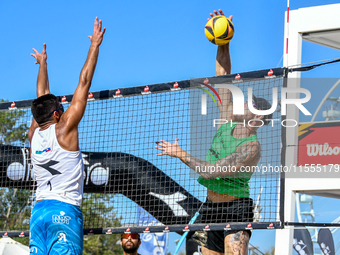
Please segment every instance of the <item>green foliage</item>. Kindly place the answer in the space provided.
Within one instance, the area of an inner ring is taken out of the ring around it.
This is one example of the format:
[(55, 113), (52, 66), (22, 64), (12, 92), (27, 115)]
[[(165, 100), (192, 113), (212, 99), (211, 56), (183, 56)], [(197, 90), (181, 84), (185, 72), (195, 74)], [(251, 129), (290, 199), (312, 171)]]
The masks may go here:
[(84, 250), (83, 254), (86, 255), (119, 255), (123, 254), (123, 250), (119, 242), (118, 244), (116, 243), (120, 241), (120, 235), (116, 234), (117, 235), (96, 235), (88, 236), (87, 240), (84, 241)]
[[(31, 197), (32, 192), (29, 190), (13, 188), (0, 188), (0, 229), (5, 231), (10, 230), (17, 230), (21, 231), (29, 229), (28, 220), (30, 218), (31, 210)], [(23, 143), (27, 142), (27, 134), (29, 128), (26, 123), (22, 124), (17, 124), (23, 122), (26, 111), (20, 110), (14, 110), (10, 111), (4, 111), (0, 112), (0, 144), (10, 144), (18, 141)], [(29, 237), (14, 237), (13, 239), (25, 245), (29, 244)], [(7, 100), (0, 99), (0, 103)], [(25, 226), (22, 222), (26, 222)]]
[[(84, 195), (84, 200), (83, 198), (82, 208), (84, 219), (84, 228), (97, 228), (102, 226), (109, 227), (117, 227), (121, 226), (120, 219), (116, 218), (116, 214), (113, 210), (112, 202), (114, 194), (105, 194), (89, 193)], [(117, 242), (120, 241), (120, 235), (91, 235), (85, 238), (84, 245), (84, 254), (89, 255), (120, 255), (123, 251), (121, 247)]]
[[(29, 190), (27, 190), (12, 188), (1, 188), (0, 191), (1, 200), (0, 203), (0, 229), (5, 231), (10, 230), (28, 230), (29, 228), (27, 219), (31, 218), (30, 217), (31, 211), (31, 200), (30, 195), (33, 193)], [(23, 225), (23, 223), (26, 219), (26, 225)]]
[(18, 242), (24, 245), (29, 246), (29, 237), (10, 237), (17, 242)]
[[(1, 111), (0, 114), (0, 144), (10, 144), (17, 141), (26, 142), (27, 140), (27, 132), (29, 128), (26, 123), (18, 124), (26, 112), (22, 110), (14, 110), (10, 111)], [(7, 102), (6, 100), (0, 99), (0, 103), (3, 102)]]
[(266, 251), (265, 255), (275, 255), (275, 247), (271, 247), (271, 249), (267, 251)]
[[(15, 188), (0, 188), (0, 194), (1, 198), (0, 203), (0, 229), (5, 230), (24, 230), (28, 229), (28, 225), (24, 226), (23, 227), (22, 223), (25, 219), (30, 217), (30, 198), (31, 192), (28, 190), (19, 189)], [(10, 144), (18, 141), (22, 142), (26, 142), (27, 138), (28, 127), (26, 123), (22, 124), (17, 124), (23, 122), (23, 118), (26, 112), (22, 110), (13, 110), (11, 111), (4, 111), (0, 112), (0, 144)], [(0, 99), (0, 103), (2, 102), (6, 102), (6, 100)]]
[(84, 223), (84, 229), (91, 228), (96, 228), (104, 226), (107, 227), (117, 227), (121, 226), (119, 219), (116, 219), (116, 214), (113, 210), (113, 206), (112, 202), (115, 194), (107, 194), (89, 193), (85, 193), (83, 199), (81, 207), (83, 213)]

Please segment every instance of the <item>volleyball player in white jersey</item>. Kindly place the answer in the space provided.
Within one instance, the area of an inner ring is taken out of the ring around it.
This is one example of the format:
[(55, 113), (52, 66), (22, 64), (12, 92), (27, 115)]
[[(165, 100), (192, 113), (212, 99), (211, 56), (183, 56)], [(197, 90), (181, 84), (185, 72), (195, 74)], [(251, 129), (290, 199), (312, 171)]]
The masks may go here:
[(36, 198), (37, 202), (32, 212), (30, 227), (30, 254), (83, 254), (83, 221), (80, 207), (83, 193), (83, 163), (81, 153), (79, 149), (78, 126), (84, 114), (88, 95), (96, 65), (100, 47), (105, 31), (105, 27), (102, 31), (102, 22), (96, 17), (94, 25), (93, 35), (89, 36), (91, 44), (86, 61), (80, 75), (79, 83), (75, 91), (71, 104), (65, 113), (62, 106), (54, 95), (50, 94), (47, 70), (47, 64), (46, 43), (41, 54), (33, 48), (35, 54), (31, 54), (36, 60), (36, 64), (40, 64), (37, 85), (37, 99), (32, 102), (31, 108), (33, 116), (33, 121), (29, 131), (29, 139), (31, 143), (31, 158), (37, 183)]

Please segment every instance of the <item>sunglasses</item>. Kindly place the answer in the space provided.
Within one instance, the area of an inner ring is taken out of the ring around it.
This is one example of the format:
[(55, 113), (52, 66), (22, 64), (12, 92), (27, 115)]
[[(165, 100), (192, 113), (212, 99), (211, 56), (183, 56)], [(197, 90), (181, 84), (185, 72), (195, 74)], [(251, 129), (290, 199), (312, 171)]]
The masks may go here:
[(132, 239), (139, 239), (139, 235), (135, 233), (131, 233), (125, 234), (126, 233), (122, 234), (122, 239), (128, 239), (128, 238), (130, 235)]
[(252, 102), (252, 106), (255, 108), (257, 108), (257, 106), (255, 102), (253, 100)]
[(63, 114), (64, 112), (64, 108), (62, 104), (61, 103), (60, 107), (53, 111), (48, 114), (49, 115), (50, 115), (57, 111), (61, 110)]

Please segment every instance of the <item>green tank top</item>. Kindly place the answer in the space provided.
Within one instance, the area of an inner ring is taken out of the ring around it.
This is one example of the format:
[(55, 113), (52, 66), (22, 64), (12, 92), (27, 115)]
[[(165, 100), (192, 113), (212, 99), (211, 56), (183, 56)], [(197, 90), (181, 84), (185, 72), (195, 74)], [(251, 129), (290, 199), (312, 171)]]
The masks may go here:
[[(235, 152), (238, 147), (246, 143), (258, 140), (256, 135), (244, 138), (234, 138), (231, 133), (237, 123), (234, 123), (231, 125), (228, 123), (221, 126), (218, 130), (216, 134), (213, 139), (212, 145), (208, 152), (206, 156), (206, 161), (212, 164), (214, 164), (219, 160)], [(217, 178), (208, 180), (199, 175), (198, 181), (200, 184), (211, 190), (220, 194), (226, 194), (237, 197), (249, 197), (249, 181), (253, 172), (248, 172), (239, 172), (229, 176), (221, 178)]]

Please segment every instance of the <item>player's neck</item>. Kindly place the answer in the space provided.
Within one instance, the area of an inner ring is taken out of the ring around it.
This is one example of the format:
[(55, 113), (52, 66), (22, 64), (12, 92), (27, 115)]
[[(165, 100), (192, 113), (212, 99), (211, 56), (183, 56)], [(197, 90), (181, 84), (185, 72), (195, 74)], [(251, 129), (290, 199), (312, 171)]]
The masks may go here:
[(48, 129), (51, 125), (55, 124), (58, 122), (51, 120), (53, 121), (49, 121), (44, 123), (40, 125), (39, 124), (40, 130), (40, 131)]

